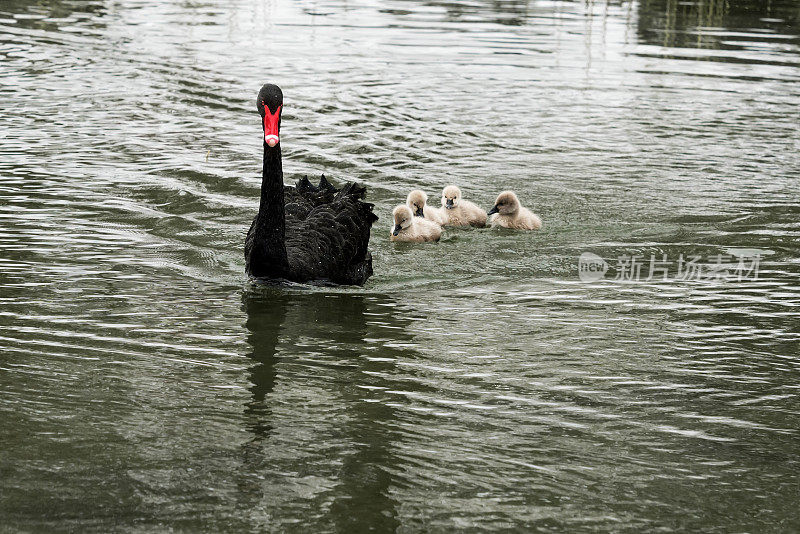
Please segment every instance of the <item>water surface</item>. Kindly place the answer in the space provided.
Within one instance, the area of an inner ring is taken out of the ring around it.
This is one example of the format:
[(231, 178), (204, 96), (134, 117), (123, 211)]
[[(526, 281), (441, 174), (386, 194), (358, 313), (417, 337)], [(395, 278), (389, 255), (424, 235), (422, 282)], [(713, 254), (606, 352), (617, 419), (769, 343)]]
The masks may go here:
[[(800, 8), (793, 0), (547, 2), (289, 1), (5, 1), (0, 7), (0, 460), (0, 525), (12, 531), (138, 532), (391, 531), (793, 531), (800, 529), (798, 479), (800, 272)], [(376, 273), (364, 288), (278, 288), (253, 285), (244, 277), (243, 239), (258, 205), (261, 137), (254, 96), (266, 81), (280, 83), (285, 95), (282, 140), (287, 181), (305, 174), (365, 182), (380, 218), (371, 241)], [(500, 189), (512, 188), (546, 223), (541, 233), (449, 229), (440, 244), (413, 247), (388, 243), (391, 210), (412, 188), (423, 187), (434, 201), (449, 182), (487, 210)], [(614, 281), (581, 282), (577, 257), (590, 251), (619, 266), (619, 257), (730, 257), (743, 251), (761, 256), (757, 280)]]

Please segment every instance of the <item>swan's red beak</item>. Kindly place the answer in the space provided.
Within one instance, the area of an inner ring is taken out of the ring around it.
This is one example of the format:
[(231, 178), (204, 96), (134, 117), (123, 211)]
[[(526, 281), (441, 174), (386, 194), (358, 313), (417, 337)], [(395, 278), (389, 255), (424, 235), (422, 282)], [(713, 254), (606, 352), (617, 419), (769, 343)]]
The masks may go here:
[(277, 108), (274, 114), (270, 112), (269, 108), (265, 103), (264, 110), (265, 111), (263, 120), (264, 132), (264, 141), (269, 147), (273, 147), (279, 143), (279, 122), (282, 105)]

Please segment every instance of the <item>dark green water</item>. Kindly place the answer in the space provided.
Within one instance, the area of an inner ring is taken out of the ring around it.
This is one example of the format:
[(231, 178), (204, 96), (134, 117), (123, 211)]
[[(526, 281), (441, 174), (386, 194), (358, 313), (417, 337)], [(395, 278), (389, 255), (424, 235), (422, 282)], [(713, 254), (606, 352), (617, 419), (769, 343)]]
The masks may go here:
[[(800, 244), (800, 5), (795, 1), (487, 2), (178, 0), (50, 1), (2, 0), (0, 12), (0, 532), (160, 532), (579, 531), (795, 532), (800, 529)], [(257, 207), (262, 137), (253, 98), (267, 80), (282, 85), (286, 99), (281, 141), (288, 180), (306, 173), (366, 182), (380, 218), (371, 238), (376, 274), (364, 288), (267, 288), (250, 285), (243, 274), (242, 240)], [(397, 246), (388, 243), (389, 212), (415, 186), (435, 197), (451, 181), (487, 209), (500, 189), (511, 188), (545, 220), (541, 233), (449, 229), (439, 245)], [(758, 278), (739, 281), (701, 280), (580, 281), (577, 257), (591, 251), (614, 265), (620, 257), (728, 256), (744, 250), (761, 256)]]

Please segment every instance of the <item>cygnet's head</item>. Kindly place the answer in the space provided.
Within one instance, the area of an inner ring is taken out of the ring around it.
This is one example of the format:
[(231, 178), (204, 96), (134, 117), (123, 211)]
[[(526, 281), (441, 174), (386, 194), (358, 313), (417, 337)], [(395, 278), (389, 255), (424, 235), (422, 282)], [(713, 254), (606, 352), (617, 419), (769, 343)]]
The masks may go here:
[(520, 207), (520, 203), (518, 198), (514, 192), (510, 191), (504, 191), (499, 194), (492, 209), (487, 213), (490, 215), (497, 213), (504, 215), (512, 215), (518, 211)]
[(394, 226), (392, 232), (393, 236), (397, 236), (401, 230), (410, 227), (413, 221), (413, 215), (410, 208), (405, 205), (398, 205), (393, 211)]
[(448, 209), (452, 209), (458, 206), (462, 195), (460, 190), (457, 186), (451, 185), (444, 188), (443, 190), (441, 202), (442, 202), (442, 206)]
[(406, 205), (411, 209), (415, 216), (424, 217), (424, 208), (426, 204), (427, 200), (427, 194), (420, 190), (414, 190), (409, 193), (407, 198)]

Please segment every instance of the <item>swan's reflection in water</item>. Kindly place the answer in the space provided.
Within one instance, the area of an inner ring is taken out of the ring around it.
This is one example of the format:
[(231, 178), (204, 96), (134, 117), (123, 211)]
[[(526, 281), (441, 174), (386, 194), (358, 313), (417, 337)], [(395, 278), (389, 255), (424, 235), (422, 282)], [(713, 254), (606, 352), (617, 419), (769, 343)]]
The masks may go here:
[[(399, 388), (392, 378), (396, 357), (410, 358), (410, 336), (404, 333), (409, 321), (389, 297), (317, 292), (291, 292), (278, 288), (260, 288), (244, 295), (244, 305), (249, 333), (251, 397), (245, 408), (245, 422), (254, 439), (243, 446), (243, 464), (239, 487), (243, 506), (264, 508), (280, 523), (302, 518), (304, 523), (350, 533), (364, 530), (393, 531), (398, 525), (396, 506), (389, 492), (397, 482), (397, 444), (401, 439), (395, 409), (381, 399), (382, 392)], [(301, 508), (298, 497), (308, 505)]]
[(265, 399), (274, 391), (276, 379), (277, 350), (282, 326), (285, 318), (289, 299), (287, 295), (275, 290), (271, 295), (245, 294), (244, 304), (247, 315), (246, 326), (249, 332), (248, 341), (252, 351), (248, 355), (255, 363), (249, 370), (250, 389), (252, 396), (246, 406), (248, 428), (259, 441), (265, 439), (271, 430), (269, 406)]

